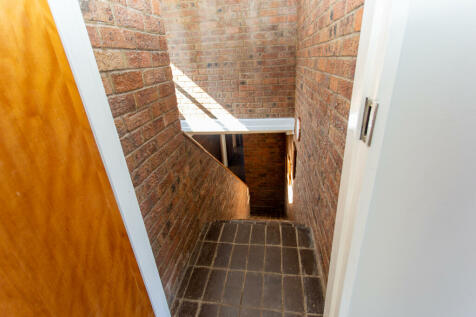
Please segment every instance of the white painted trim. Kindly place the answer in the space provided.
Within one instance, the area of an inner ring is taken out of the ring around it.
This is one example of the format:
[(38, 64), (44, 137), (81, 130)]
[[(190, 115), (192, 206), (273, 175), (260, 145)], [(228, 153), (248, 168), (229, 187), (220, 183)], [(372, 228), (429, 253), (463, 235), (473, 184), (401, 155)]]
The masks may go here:
[[(409, 0), (367, 0), (365, 4), (362, 28), (360, 39), (355, 78), (352, 96), (342, 174), (328, 281), (324, 317), (347, 317), (349, 313), (349, 305), (351, 300), (361, 246), (367, 219), (367, 214), (380, 152), (382, 147), (384, 130), (401, 50), (408, 12)], [(365, 97), (375, 99), (379, 104), (379, 112), (376, 120), (373, 144), (369, 149), (359, 138)]]
[(221, 134), (220, 137), (220, 145), (222, 160), (222, 162), (224, 166), (228, 167), (227, 149), (226, 142), (226, 138), (225, 134)]
[(237, 147), (236, 134), (233, 134), (232, 137), (232, 150), (234, 153)]
[(181, 120), (182, 131), (186, 133), (201, 134), (238, 134), (261, 133), (285, 133), (290, 135), (294, 133), (294, 126), (295, 118), (265, 118), (263, 119), (234, 119), (235, 124), (226, 126), (228, 124), (223, 123), (218, 119), (208, 119), (204, 121), (204, 124), (197, 124), (197, 122), (190, 122), (186, 120)]
[[(103, 86), (92, 48), (77, 0), (48, 0), (49, 5), (52, 13), (80, 94), (99, 150), (127, 232), (155, 314), (161, 317), (169, 317), (170, 313), (158, 271), (129, 172)], [(118, 301), (117, 305), (122, 305)]]

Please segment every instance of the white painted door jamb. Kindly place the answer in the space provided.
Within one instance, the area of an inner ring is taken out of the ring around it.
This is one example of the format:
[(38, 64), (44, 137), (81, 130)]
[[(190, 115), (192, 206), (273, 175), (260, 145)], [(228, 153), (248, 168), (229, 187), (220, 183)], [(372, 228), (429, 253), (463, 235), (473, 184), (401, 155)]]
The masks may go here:
[(170, 317), (170, 313), (158, 271), (133, 186), (105, 92), (103, 86), (90, 41), (77, 0), (48, 0), (51, 11), (73, 74), (101, 156), (112, 188), (147, 291), (156, 316), (165, 317)]
[[(342, 174), (328, 281), (324, 317), (348, 317), (350, 303), (367, 216), (379, 155), (383, 141), (383, 135), (402, 45), (408, 11), (409, 0), (366, 0), (357, 60), (356, 71), (350, 110)], [(379, 111), (375, 126), (374, 139), (370, 148), (363, 142), (359, 140), (363, 109), (366, 96), (375, 100), (379, 103)]]

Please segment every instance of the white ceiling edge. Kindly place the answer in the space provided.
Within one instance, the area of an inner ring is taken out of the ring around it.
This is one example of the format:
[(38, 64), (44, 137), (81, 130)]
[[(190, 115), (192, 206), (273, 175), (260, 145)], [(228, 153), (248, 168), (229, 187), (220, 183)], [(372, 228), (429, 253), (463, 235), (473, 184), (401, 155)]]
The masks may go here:
[(294, 125), (295, 119), (291, 117), (292, 118), (268, 118), (246, 119), (233, 119), (233, 122), (229, 123), (225, 123), (219, 119), (198, 119), (193, 121), (187, 120), (181, 120), (181, 128), (183, 132), (190, 134), (238, 134), (261, 133), (285, 133), (289, 135), (294, 134)]

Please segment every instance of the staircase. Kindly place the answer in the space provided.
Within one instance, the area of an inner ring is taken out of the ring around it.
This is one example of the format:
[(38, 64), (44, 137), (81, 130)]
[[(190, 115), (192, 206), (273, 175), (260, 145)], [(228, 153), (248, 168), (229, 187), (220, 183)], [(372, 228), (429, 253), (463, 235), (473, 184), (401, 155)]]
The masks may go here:
[(324, 304), (320, 277), (318, 273), (310, 230), (304, 226), (285, 221), (239, 220), (208, 223), (204, 226), (194, 250), (172, 307), (172, 315), (178, 317), (216, 317), (220, 316), (261, 317), (322, 316)]

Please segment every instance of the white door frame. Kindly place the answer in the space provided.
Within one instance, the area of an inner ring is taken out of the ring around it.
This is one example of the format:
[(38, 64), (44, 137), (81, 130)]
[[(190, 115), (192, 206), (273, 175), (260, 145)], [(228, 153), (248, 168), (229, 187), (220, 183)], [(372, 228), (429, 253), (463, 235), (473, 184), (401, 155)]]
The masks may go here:
[[(354, 284), (371, 195), (380, 152), (382, 147), (384, 131), (398, 65), (408, 12), (409, 0), (365, 0), (364, 11), (350, 111), (347, 132), (346, 143), (333, 242), (325, 306), (324, 317), (347, 317)], [(366, 97), (374, 99), (379, 105), (371, 148), (359, 140), (363, 110)]]
[(170, 313), (152, 250), (123, 152), (106, 95), (80, 8), (77, 0), (48, 0), (49, 5), (78, 89), (107, 174), (127, 232), (137, 262), (155, 314), (162, 317), (170, 317)]

